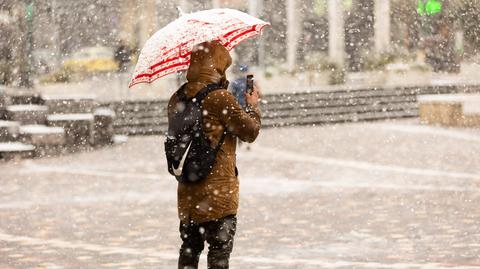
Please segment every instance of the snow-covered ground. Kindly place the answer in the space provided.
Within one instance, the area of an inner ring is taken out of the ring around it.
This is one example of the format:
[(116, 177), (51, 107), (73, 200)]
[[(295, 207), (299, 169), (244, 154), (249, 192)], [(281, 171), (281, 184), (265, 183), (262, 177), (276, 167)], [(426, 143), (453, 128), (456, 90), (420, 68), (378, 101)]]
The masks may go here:
[[(413, 120), (399, 121), (271, 129), (263, 130), (256, 143), (248, 150), (243, 144), (238, 152), (238, 166), (240, 171), (241, 195), (238, 230), (230, 268), (480, 268), (480, 154), (480, 129), (453, 129), (419, 125)], [(179, 242), (176, 209), (176, 183), (166, 170), (161, 136), (131, 137), (126, 144), (91, 152), (84, 152), (65, 156), (0, 164), (0, 268), (175, 268)], [(203, 256), (200, 268), (207, 268)]]

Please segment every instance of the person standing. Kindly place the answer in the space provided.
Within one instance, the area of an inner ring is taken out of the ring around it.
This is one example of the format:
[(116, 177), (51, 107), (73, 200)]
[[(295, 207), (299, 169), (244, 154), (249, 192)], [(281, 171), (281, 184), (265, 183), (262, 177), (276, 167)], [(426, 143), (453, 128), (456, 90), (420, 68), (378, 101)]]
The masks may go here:
[[(211, 92), (203, 99), (202, 107), (203, 111), (202, 128), (205, 135), (213, 148), (221, 144), (212, 169), (209, 175), (198, 183), (179, 183), (177, 192), (178, 212), (180, 223), (179, 229), (182, 242), (179, 255), (178, 269), (196, 269), (206, 240), (209, 245), (207, 260), (209, 269), (229, 269), (229, 259), (232, 251), (237, 221), (237, 213), (239, 202), (239, 183), (236, 165), (236, 138), (248, 142), (253, 142), (259, 133), (261, 123), (258, 105), (259, 94), (256, 86), (252, 94), (245, 94), (246, 109), (242, 108), (228, 89), (228, 82), (225, 73), (232, 61), (228, 50), (215, 41), (198, 44), (191, 55), (190, 66), (187, 72), (187, 84), (180, 89), (187, 97), (192, 98), (209, 84), (217, 84), (222, 88)], [(171, 125), (175, 114), (183, 108), (178, 97), (175, 93), (171, 98), (168, 105), (168, 118)], [(219, 141), (224, 136), (223, 144)]]
[(132, 50), (129, 46), (126, 41), (122, 40), (119, 43), (119, 45), (115, 51), (114, 56), (114, 58), (118, 65), (118, 71), (121, 72), (126, 72), (131, 61), (132, 54)]

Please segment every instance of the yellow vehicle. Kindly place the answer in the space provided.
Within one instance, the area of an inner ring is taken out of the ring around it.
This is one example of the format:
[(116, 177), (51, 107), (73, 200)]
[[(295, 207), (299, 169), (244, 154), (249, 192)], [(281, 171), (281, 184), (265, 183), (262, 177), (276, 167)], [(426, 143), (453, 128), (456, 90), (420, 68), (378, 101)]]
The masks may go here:
[(109, 72), (118, 70), (118, 65), (114, 59), (114, 52), (112, 48), (106, 47), (97, 46), (95, 47), (88, 47), (84, 48), (77, 52), (73, 53), (71, 57), (64, 61), (63, 67), (75, 73), (77, 72), (82, 73), (90, 73)]

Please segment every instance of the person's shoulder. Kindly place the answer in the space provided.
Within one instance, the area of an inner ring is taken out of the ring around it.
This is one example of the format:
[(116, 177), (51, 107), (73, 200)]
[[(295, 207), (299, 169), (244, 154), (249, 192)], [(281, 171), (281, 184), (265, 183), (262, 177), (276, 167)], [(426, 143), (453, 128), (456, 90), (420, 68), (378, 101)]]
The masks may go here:
[(223, 89), (220, 89), (214, 90), (208, 94), (209, 97), (218, 98), (228, 98), (229, 96), (233, 96), (231, 92), (227, 89), (221, 88)]
[(178, 102), (179, 100), (177, 93), (179, 91), (175, 91), (170, 98), (168, 102), (168, 107), (170, 107)]
[(232, 94), (232, 92), (226, 89), (218, 89), (209, 93), (205, 99), (206, 101), (210, 103), (211, 102), (218, 104), (227, 103), (231, 102), (231, 100), (235, 100), (235, 98)]

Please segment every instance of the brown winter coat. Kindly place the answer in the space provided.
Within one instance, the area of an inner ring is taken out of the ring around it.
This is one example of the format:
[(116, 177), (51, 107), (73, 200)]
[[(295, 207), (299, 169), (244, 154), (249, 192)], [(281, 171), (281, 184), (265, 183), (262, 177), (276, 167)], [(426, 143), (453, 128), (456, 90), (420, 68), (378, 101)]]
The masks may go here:
[[(236, 137), (247, 142), (253, 142), (259, 133), (260, 125), (260, 115), (258, 109), (254, 109), (248, 113), (243, 110), (234, 97), (227, 89), (228, 83), (225, 76), (225, 71), (230, 65), (232, 60), (227, 50), (216, 42), (209, 42), (197, 47), (191, 55), (191, 63), (187, 73), (187, 80), (186, 93), (188, 97), (193, 97), (205, 86), (212, 83), (220, 83), (224, 88), (210, 93), (204, 100), (202, 107), (204, 111), (203, 122), (203, 128), (213, 147), (217, 145), (225, 128), (229, 131), (218, 153), (212, 171), (203, 182), (192, 184), (178, 184), (178, 210), (180, 221), (192, 221), (199, 223), (210, 221), (237, 213), (239, 201), (239, 182), (235, 172), (236, 162)], [(168, 105), (168, 116), (170, 121), (174, 113), (178, 99), (174, 93)]]

